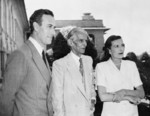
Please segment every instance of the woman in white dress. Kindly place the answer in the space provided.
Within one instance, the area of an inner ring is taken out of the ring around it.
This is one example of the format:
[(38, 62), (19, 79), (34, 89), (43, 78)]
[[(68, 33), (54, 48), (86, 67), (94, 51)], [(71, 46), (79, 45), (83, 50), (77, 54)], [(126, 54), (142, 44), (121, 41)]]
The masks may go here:
[(131, 61), (126, 60), (122, 60), (124, 53), (125, 46), (121, 37), (121, 36), (112, 35), (106, 40), (104, 48), (104, 54), (103, 61), (97, 64), (96, 69), (96, 77), (98, 89), (98, 94), (102, 102), (104, 102), (101, 116), (138, 116), (138, 111), (137, 106), (140, 102), (140, 101), (145, 95), (140, 77), (135, 63)]

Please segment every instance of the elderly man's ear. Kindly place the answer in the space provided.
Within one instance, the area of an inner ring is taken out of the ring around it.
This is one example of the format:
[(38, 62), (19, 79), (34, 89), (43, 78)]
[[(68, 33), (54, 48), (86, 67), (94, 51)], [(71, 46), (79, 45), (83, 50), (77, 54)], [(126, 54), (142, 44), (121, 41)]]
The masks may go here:
[(72, 38), (71, 38), (67, 40), (67, 42), (69, 46), (73, 46), (73, 43)]

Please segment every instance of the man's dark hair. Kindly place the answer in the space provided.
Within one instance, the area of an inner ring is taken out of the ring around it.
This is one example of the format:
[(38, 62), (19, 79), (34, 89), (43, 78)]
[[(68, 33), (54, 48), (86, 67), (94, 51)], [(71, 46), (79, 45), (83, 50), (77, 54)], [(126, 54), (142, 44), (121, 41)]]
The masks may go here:
[(40, 26), (42, 21), (42, 16), (45, 15), (51, 15), (53, 18), (54, 16), (53, 12), (47, 9), (38, 9), (40, 10), (36, 10), (31, 16), (29, 20), (30, 25), (29, 23), (30, 27), (30, 34), (32, 34), (34, 29), (33, 24), (35, 22), (39, 24)]

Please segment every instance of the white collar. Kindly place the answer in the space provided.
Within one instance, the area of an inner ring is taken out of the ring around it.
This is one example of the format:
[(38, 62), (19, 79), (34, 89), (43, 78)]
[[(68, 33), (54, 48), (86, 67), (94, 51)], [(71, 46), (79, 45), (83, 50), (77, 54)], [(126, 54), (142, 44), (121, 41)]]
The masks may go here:
[(44, 49), (34, 38), (30, 36), (29, 39), (33, 44), (41, 56), (42, 56), (42, 52)]
[[(80, 57), (75, 54), (71, 51), (70, 53), (73, 58), (78, 66), (80, 65), (79, 61)], [(81, 55), (81, 57), (82, 57), (82, 56)]]

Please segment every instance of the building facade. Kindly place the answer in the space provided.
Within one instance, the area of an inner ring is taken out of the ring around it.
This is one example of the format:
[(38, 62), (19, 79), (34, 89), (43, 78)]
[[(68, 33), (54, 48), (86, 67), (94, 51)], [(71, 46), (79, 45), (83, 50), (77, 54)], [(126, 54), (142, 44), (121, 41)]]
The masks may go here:
[(2, 78), (3, 74), (7, 58), (10, 53), (19, 47), (23, 44), (26, 38), (26, 32), (28, 29), (28, 23), (25, 6), (24, 1), (25, 0), (0, 0), (0, 81)]
[(99, 57), (102, 51), (102, 47), (104, 46), (104, 35), (107, 30), (109, 30), (109, 28), (107, 28), (103, 25), (103, 21), (102, 20), (98, 20), (94, 19), (94, 17), (89, 13), (84, 13), (83, 17), (82, 15), (82, 20), (56, 20), (56, 29), (57, 31), (62, 27), (70, 25), (73, 25), (81, 27), (86, 30), (93, 40), (95, 46), (97, 50), (98, 55)]

